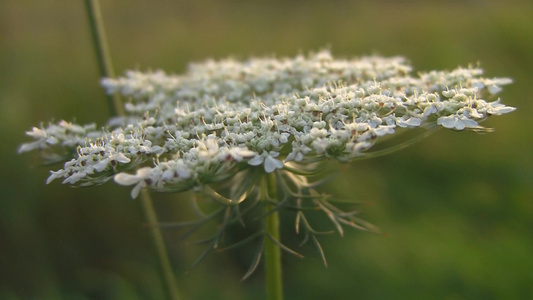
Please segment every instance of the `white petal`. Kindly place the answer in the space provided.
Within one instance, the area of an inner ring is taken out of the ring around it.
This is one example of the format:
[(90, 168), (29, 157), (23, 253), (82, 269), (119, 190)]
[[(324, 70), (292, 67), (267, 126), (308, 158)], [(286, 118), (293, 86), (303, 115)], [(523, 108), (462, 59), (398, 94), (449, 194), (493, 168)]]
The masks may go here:
[(256, 153), (246, 148), (236, 147), (234, 147), (228, 150), (229, 154), (234, 160), (239, 162), (243, 160), (243, 158), (247, 158), (256, 155)]
[(466, 118), (461, 122), (467, 127), (478, 127), (478, 123), (476, 121)]
[(408, 119), (405, 123), (410, 126), (420, 126), (421, 124), (421, 120), (418, 118), (416, 118), (412, 117)]
[(277, 157), (279, 156), (279, 152), (274, 151), (270, 151), (269, 154), (269, 156), (273, 157)]
[(367, 130), (371, 127), (366, 123), (357, 123), (355, 129), (358, 132), (362, 132)]
[(312, 145), (317, 153), (320, 154), (324, 153), (326, 150), (328, 145), (328, 141), (324, 139), (316, 139), (312, 144)]
[(457, 121), (455, 124), (455, 129), (459, 130), (463, 130), (465, 128), (465, 124), (461, 121)]
[(114, 181), (118, 184), (128, 186), (128, 185), (132, 185), (137, 183), (141, 180), (138, 176), (125, 173), (120, 173), (116, 175), (115, 174)]
[(264, 168), (267, 173), (270, 173), (277, 169), (282, 169), (283, 167), (283, 162), (270, 156), (269, 156), (265, 158)]
[(499, 103), (499, 101), (491, 102), (487, 112), (494, 115), (500, 115), (506, 113), (512, 112), (512, 111), (516, 110), (516, 108), (504, 105)]
[(324, 129), (313, 128), (310, 130), (310, 134), (315, 137), (321, 138), (326, 137), (328, 132), (326, 131), (328, 130)]
[(421, 120), (417, 118), (412, 117), (406, 120), (400, 119), (402, 118), (397, 119), (397, 125), (401, 127), (415, 127), (420, 126), (421, 122)]
[(174, 173), (176, 173), (172, 170), (168, 169), (164, 171), (161, 176), (161, 179), (165, 181), (168, 181), (174, 177)]
[(87, 173), (81, 172), (77, 172), (67, 178), (62, 182), (63, 184), (67, 183), (74, 184), (83, 178), (86, 177)]
[(146, 185), (147, 184), (143, 181), (141, 181), (132, 189), (131, 194), (132, 199), (136, 199), (140, 192), (142, 188), (144, 188)]
[(510, 84), (514, 82), (513, 81), (511, 78), (497, 78), (499, 79), (495, 80), (497, 84), (504, 85)]
[(426, 107), (424, 110), (423, 115), (427, 117), (428, 116), (437, 112), (437, 108), (434, 106), (433, 105)]
[(111, 158), (114, 160), (121, 163), (129, 163), (130, 161), (130, 159), (126, 157), (123, 153), (119, 153), (115, 155)]
[(298, 154), (300, 153), (294, 151), (290, 153), (289, 153), (284, 161), (287, 162), (292, 161), (290, 160), (295, 160), (297, 154)]
[(237, 152), (243, 157), (251, 157), (257, 154), (253, 151), (246, 148), (239, 148), (241, 149)]
[(443, 116), (438, 119), (437, 122), (438, 125), (441, 125), (446, 128), (454, 128), (457, 122), (457, 120), (452, 116)]
[(206, 142), (206, 147), (209, 154), (211, 156), (215, 155), (218, 151), (219, 147), (217, 142), (213, 139), (208, 139)]
[(300, 152), (296, 154), (296, 158), (294, 160), (298, 162), (302, 161), (303, 157), (304, 157), (303, 153)]
[(385, 126), (381, 125), (383, 126), (378, 126), (374, 131), (377, 136), (382, 136), (388, 134), (393, 134), (394, 132), (394, 126)]
[(178, 175), (180, 177), (186, 179), (191, 177), (191, 174), (189, 170), (184, 167), (180, 168), (177, 169)]
[(108, 166), (110, 159), (108, 158), (102, 160), (93, 166), (93, 167), (97, 172), (101, 172), (102, 171)]
[(281, 143), (287, 143), (288, 141), (288, 137), (291, 135), (288, 133), (282, 133), (280, 139), (279, 139)]
[(36, 142), (22, 144), (19, 148), (18, 151), (19, 154), (22, 153), (31, 151), (40, 147), (40, 141), (36, 141)]
[(60, 170), (55, 172), (53, 171), (50, 172), (51, 174), (48, 178), (46, 182), (46, 184), (50, 184), (55, 179), (63, 177), (66, 172), (65, 170)]
[(502, 88), (496, 85), (490, 85), (489, 87), (488, 85), (488, 90), (491, 94), (495, 94), (499, 93), (502, 89)]
[(43, 138), (47, 137), (47, 135), (45, 131), (40, 129), (36, 127), (33, 127), (32, 131), (27, 131), (26, 134), (35, 138)]
[(138, 169), (136, 173), (136, 176), (142, 179), (144, 179), (148, 178), (151, 174), (153, 169), (150, 167), (145, 167)]
[(359, 152), (367, 149), (371, 147), (372, 145), (372, 143), (364, 141), (362, 142), (360, 142), (356, 143), (352, 149), (352, 151), (357, 152)]
[(56, 144), (60, 141), (55, 137), (51, 136), (46, 139), (46, 143), (51, 144)]
[(255, 157), (248, 161), (248, 164), (253, 166), (257, 166), (263, 163), (264, 159), (265, 158), (261, 155), (256, 155)]
[(501, 114), (506, 113), (512, 112), (513, 111), (517, 109), (514, 107), (506, 106), (502, 106), (504, 107), (498, 107), (497, 111)]

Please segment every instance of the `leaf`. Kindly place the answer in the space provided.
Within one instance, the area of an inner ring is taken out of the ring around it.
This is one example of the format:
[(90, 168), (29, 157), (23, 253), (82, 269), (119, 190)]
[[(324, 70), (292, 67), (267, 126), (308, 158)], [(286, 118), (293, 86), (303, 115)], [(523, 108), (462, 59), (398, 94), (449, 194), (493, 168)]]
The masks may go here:
[(219, 252), (221, 252), (237, 248), (241, 246), (245, 245), (250, 242), (257, 238), (259, 236), (263, 234), (262, 230), (257, 232), (249, 236), (238, 242), (224, 248), (220, 248), (216, 250)]
[(309, 222), (305, 216), (305, 214), (301, 213), (301, 220), (302, 220), (306, 230), (307, 231), (315, 235), (322, 235), (327, 234), (331, 234), (335, 231), (317, 231), (312, 228), (309, 223)]
[(273, 237), (273, 236), (268, 233), (265, 235), (275, 244), (281, 249), (291, 254), (300, 258), (303, 258), (304, 256), (297, 252), (291, 249), (284, 245)]
[(321, 167), (315, 168), (311, 170), (306, 170), (301, 166), (296, 165), (295, 163), (294, 163), (289, 162), (285, 163), (284, 167), (287, 171), (297, 175), (308, 176), (312, 176), (320, 174), (323, 168)]
[(477, 133), (483, 134), (484, 133), (490, 133), (495, 131), (496, 130), (492, 128), (478, 127), (468, 127), (464, 130), (471, 131)]
[(260, 263), (263, 251), (263, 242), (262, 242), (256, 254), (253, 259), (251, 264), (249, 268), (241, 280), (241, 282), (245, 281), (248, 278), (253, 274), (259, 265), (259, 263)]
[(202, 261), (206, 258), (208, 254), (212, 252), (214, 249), (214, 243), (213, 243), (205, 249), (199, 257), (191, 266), (186, 272), (187, 273), (194, 268)]
[(323, 178), (316, 181), (307, 183), (306, 188), (315, 188), (320, 186), (332, 180), (338, 176), (338, 173), (333, 173), (335, 174), (328, 175)]
[(205, 185), (202, 191), (213, 198), (215, 200), (225, 205), (237, 205), (244, 201), (246, 199), (247, 193), (245, 192), (237, 199), (233, 200), (228, 198), (221, 195), (217, 192), (207, 185)]
[(272, 209), (254, 218), (256, 220), (263, 219), (275, 212), (276, 212), (285, 207), (288, 201), (288, 198), (281, 201)]
[(312, 238), (316, 248), (320, 255), (323, 261), (326, 268), (328, 267), (326, 258), (322, 247), (318, 240), (315, 236), (316, 235), (312, 235)]
[(298, 235), (299, 233), (299, 228), (300, 224), (301, 216), (303, 213), (300, 211), (298, 211), (296, 215), (295, 222), (295, 231)]
[(342, 237), (344, 234), (342, 226), (337, 219), (334, 213), (327, 208), (321, 203), (317, 201), (317, 203), (320, 207), (321, 209), (327, 216), (332, 222), (336, 228), (340, 235)]

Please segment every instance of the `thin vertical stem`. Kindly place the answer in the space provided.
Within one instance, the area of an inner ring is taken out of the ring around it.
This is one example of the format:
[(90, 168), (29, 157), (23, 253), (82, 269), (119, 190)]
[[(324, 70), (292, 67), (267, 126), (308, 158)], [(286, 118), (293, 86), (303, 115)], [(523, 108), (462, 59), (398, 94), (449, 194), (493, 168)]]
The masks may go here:
[(172, 268), (169, 260), (168, 255), (162, 234), (158, 226), (158, 222), (157, 215), (155, 210), (148, 190), (142, 189), (141, 196), (142, 207), (151, 232), (152, 239), (157, 255), (162, 275), (167, 292), (168, 299), (176, 300), (179, 299), (179, 293), (176, 286), (176, 282)]
[[(113, 78), (115, 76), (110, 55), (102, 16), (100, 10), (99, 0), (86, 0), (86, 9), (88, 16), (93, 42), (97, 57), (100, 74), (103, 77)], [(108, 105), (111, 115), (123, 116), (125, 113), (124, 108), (121, 102), (119, 95), (115, 93), (115, 94), (107, 96), (108, 100)]]
[[(268, 237), (264, 237), (264, 244), (265, 266), (266, 279), (267, 300), (283, 300), (281, 256), (281, 249)], [(276, 176), (274, 172), (263, 176), (261, 188), (265, 205), (265, 209), (268, 213), (274, 209), (275, 205), (272, 201), (277, 199), (276, 194)], [(277, 211), (269, 213), (266, 219), (266, 233), (276, 240), (280, 241), (279, 222), (279, 216)]]
[[(163, 237), (159, 228), (157, 216), (148, 190), (143, 190), (141, 194), (141, 203), (143, 211), (151, 232), (154, 248), (158, 258), (160, 271), (163, 279), (167, 294), (169, 300), (179, 300), (179, 295), (174, 274), (171, 267)], [(94, 45), (96, 52), (101, 76), (111, 78), (115, 77), (110, 56), (101, 13), (98, 0), (86, 0), (86, 9), (88, 16)], [(115, 94), (108, 97), (108, 103), (111, 115), (125, 116), (125, 112), (119, 95)]]

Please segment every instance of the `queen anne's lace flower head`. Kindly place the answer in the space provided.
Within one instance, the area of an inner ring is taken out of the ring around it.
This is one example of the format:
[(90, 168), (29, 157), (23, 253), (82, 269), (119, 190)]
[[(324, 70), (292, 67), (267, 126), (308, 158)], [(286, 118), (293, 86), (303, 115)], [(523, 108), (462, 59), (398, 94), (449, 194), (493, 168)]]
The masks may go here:
[(180, 191), (230, 178), (244, 168), (262, 168), (266, 173), (327, 158), (346, 161), (365, 156), (377, 141), (402, 129), (441, 127), (456, 130), (485, 130), (478, 124), (490, 116), (512, 112), (514, 108), (501, 104), (495, 96), (510, 79), (504, 78), (484, 78), (480, 68), (460, 68), (450, 71), (434, 71), (413, 76), (410, 67), (402, 57), (385, 58), (374, 56), (350, 60), (334, 59), (327, 50), (305, 57), (251, 59), (242, 63), (234, 60), (210, 61), (191, 65), (187, 74), (170, 76), (161, 71), (149, 72), (128, 71), (125, 76), (115, 79), (104, 79), (102, 83), (108, 93), (119, 93), (129, 100), (125, 107), (128, 116), (113, 120), (106, 129), (99, 129), (94, 125), (81, 126), (63, 121), (40, 128), (35, 127), (26, 133), (35, 141), (20, 146), (19, 153), (37, 149), (49, 158), (70, 157), (61, 170), (51, 172), (48, 182), (61, 178), (64, 183), (84, 185), (105, 182), (112, 178), (120, 185), (133, 185), (132, 197), (136, 198), (141, 188), (148, 187), (158, 190)]

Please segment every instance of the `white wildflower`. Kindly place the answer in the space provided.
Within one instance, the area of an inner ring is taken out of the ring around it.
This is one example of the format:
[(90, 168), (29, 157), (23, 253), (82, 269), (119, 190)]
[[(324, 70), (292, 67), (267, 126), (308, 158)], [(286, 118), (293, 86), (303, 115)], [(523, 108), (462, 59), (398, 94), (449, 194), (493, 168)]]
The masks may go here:
[[(288, 172), (290, 168), (284, 168), (284, 162), (310, 163), (328, 158), (345, 162), (371, 153), (372, 146), (388, 135), (394, 134), (397, 128), (412, 129), (436, 124), (452, 130), (481, 129), (479, 122), (491, 116), (508, 113), (516, 109), (500, 103), (487, 101), (486, 97), (501, 91), (512, 80), (505, 78), (484, 78), (480, 68), (458, 68), (454, 70), (411, 74), (412, 67), (401, 57), (386, 58), (373, 56), (350, 60), (334, 58), (328, 50), (307, 56), (302, 55), (292, 58), (257, 58), (242, 62), (231, 59), (192, 64), (185, 75), (169, 75), (162, 71), (142, 72), (129, 70), (123, 77), (102, 80), (102, 84), (109, 94), (118, 92), (130, 100), (126, 106), (127, 116), (111, 119), (105, 129), (92, 124), (83, 126), (65, 121), (33, 128), (26, 134), (33, 140), (20, 146), (19, 153), (39, 149), (43, 156), (64, 159), (64, 169), (52, 172), (47, 182), (62, 178), (64, 183), (83, 185), (101, 183), (112, 178), (120, 185), (134, 185), (132, 197), (145, 187), (161, 190), (178, 190), (197, 187), (222, 180), (237, 180), (243, 176), (233, 176), (247, 166), (261, 166), (265, 173)], [(134, 176), (123, 172), (140, 168)]]

